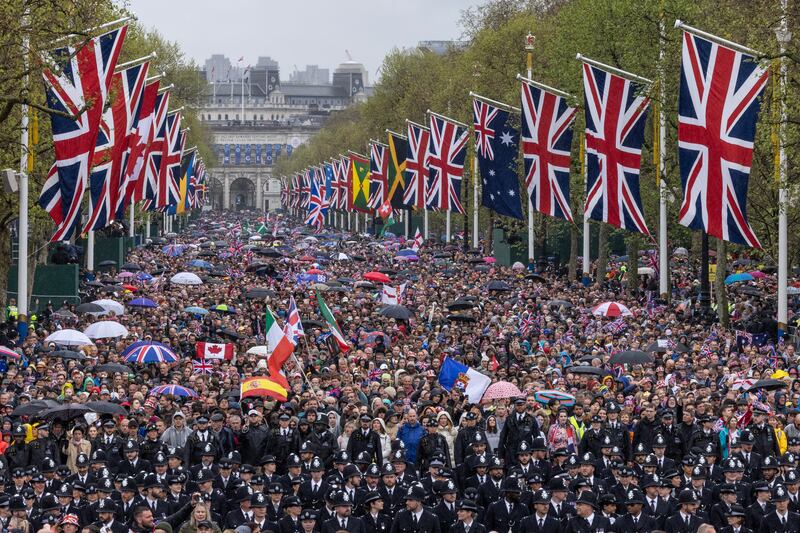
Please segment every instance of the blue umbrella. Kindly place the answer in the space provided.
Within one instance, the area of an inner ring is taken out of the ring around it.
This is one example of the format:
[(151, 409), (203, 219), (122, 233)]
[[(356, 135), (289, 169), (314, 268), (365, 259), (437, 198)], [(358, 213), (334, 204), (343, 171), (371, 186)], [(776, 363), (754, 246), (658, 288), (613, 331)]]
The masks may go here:
[(168, 347), (158, 342), (152, 341), (139, 341), (132, 344), (121, 353), (126, 362), (135, 363), (162, 363), (160, 362), (172, 363), (178, 361), (178, 356)]
[(151, 275), (145, 272), (139, 272), (135, 277), (136, 280), (141, 281), (148, 281), (152, 279), (153, 279)]
[(418, 255), (417, 251), (416, 251), (412, 249), (402, 249), (397, 252), (397, 255), (402, 256), (414, 256)]
[(200, 307), (194, 306), (189, 306), (191, 307), (187, 307), (182, 311), (198, 315), (204, 315), (208, 314), (208, 310)]
[(188, 262), (188, 266), (196, 268), (207, 269), (209, 270), (214, 268), (214, 265), (208, 262), (203, 260), (196, 259)]
[(132, 300), (127, 304), (130, 306), (148, 308), (154, 308), (158, 307), (158, 304), (152, 300), (147, 298), (141, 297)]
[(740, 273), (738, 274), (733, 274), (728, 276), (725, 280), (725, 284), (728, 285), (739, 282), (751, 281), (755, 279), (751, 274), (747, 273)]

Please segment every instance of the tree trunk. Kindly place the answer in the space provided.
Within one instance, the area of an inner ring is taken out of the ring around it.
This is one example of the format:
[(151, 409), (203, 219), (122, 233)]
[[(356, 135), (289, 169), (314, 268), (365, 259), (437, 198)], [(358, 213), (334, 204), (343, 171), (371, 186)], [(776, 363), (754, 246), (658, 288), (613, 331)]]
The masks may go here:
[(596, 280), (599, 284), (605, 282), (608, 260), (608, 227), (605, 223), (601, 222), (599, 223), (598, 244), (598, 254), (597, 265)]
[(725, 285), (725, 281), (727, 266), (727, 242), (718, 238), (717, 243), (717, 260), (715, 282), (715, 289), (717, 306), (717, 310), (720, 326), (724, 328), (729, 328), (729, 321), (728, 300)]
[(573, 280), (579, 278), (577, 268), (578, 270), (578, 262), (579, 236), (577, 224), (572, 224), (570, 227), (570, 254), (568, 268), (568, 279)]
[(629, 296), (635, 295), (638, 287), (638, 266), (639, 244), (640, 244), (638, 235), (632, 234), (627, 238), (627, 251), (628, 255), (627, 270), (627, 281), (625, 289), (626, 294)]
[[(0, 290), (0, 311), (5, 312), (5, 308), (7, 304), (7, 299), (8, 295), (4, 285), (7, 283), (9, 271), (11, 266), (11, 235), (8, 227), (4, 225), (0, 227), (0, 254), (2, 254), (2, 258), (0, 258), (0, 283), (3, 290)], [(16, 287), (11, 287), (11, 290), (16, 291)]]

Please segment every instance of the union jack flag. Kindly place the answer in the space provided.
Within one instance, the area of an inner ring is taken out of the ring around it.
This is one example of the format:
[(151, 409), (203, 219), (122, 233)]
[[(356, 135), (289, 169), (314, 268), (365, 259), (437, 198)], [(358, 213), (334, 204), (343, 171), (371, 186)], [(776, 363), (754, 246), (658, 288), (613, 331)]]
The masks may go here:
[(476, 141), (476, 150), (480, 153), (482, 157), (490, 160), (494, 159), (494, 155), (492, 145), (492, 141), (496, 133), (491, 124), (494, 119), (500, 110), (499, 108), (488, 104), (481, 100), (473, 97), (473, 108), (475, 120), (474, 125)]
[(193, 369), (193, 374), (213, 374), (213, 365), (204, 359), (193, 359), (192, 363)]
[(57, 227), (51, 241), (67, 240), (71, 238), (80, 220), (82, 198), (87, 184), (98, 132), (113, 75), (127, 30), (127, 25), (87, 41), (77, 52), (70, 47), (60, 48), (52, 54), (54, 69), (47, 68), (43, 71), (48, 106), (69, 115), (76, 115), (75, 119), (59, 115), (51, 115), (54, 149), (56, 160), (49, 173), (38, 200), (41, 207), (47, 211)]
[(528, 336), (535, 322), (533, 317), (530, 312), (526, 312), (520, 317), (519, 324), (519, 333), (524, 337)]
[(407, 126), (409, 147), (406, 161), (405, 178), (406, 187), (403, 198), (404, 205), (421, 209), (425, 207), (425, 199), (426, 187), (429, 177), (429, 170), (427, 162), (430, 139), (430, 130), (408, 121)]
[(177, 168), (179, 172), (182, 149), (183, 136), (180, 129), (181, 123), (181, 113), (173, 113), (168, 115), (165, 123), (166, 135), (163, 146), (160, 170), (158, 176), (158, 182), (156, 208), (164, 208), (177, 204), (179, 197), (178, 183), (173, 176)]
[(284, 209), (290, 207), (290, 192), (288, 188), (287, 178), (283, 177), (280, 179), (281, 183), (280, 198), (281, 205)]
[[(311, 182), (314, 181), (314, 175), (315, 173), (313, 168), (308, 168), (301, 176), (301, 203), (300, 207), (305, 208), (309, 207), (310, 203), (310, 194)], [(319, 199), (321, 204), (322, 200), (321, 195)]]
[(338, 162), (339, 184), (340, 188), (338, 200), (338, 210), (346, 210), (348, 206), (348, 199), (350, 186), (349, 177), (350, 159), (346, 156), (342, 156), (335, 162)]
[(125, 96), (124, 101), (125, 105), (120, 105), (120, 111), (124, 113), (125, 131), (119, 166), (116, 171), (119, 182), (115, 208), (116, 212), (115, 218), (120, 219), (124, 218), (125, 211), (130, 203), (133, 190), (132, 176), (128, 175), (127, 171), (128, 161), (132, 154), (134, 146), (138, 144), (138, 131), (141, 110), (144, 104), (144, 91), (146, 87), (146, 80), (149, 70), (149, 61), (143, 64), (126, 69), (121, 73), (121, 92)]
[(150, 137), (145, 156), (145, 165), (144, 174), (140, 180), (140, 185), (137, 189), (136, 200), (151, 200), (151, 204), (155, 204), (158, 194), (160, 170), (167, 136), (167, 119), (170, 97), (170, 92), (168, 91), (157, 95), (156, 99)]
[(370, 193), (367, 206), (373, 209), (377, 209), (384, 203), (388, 187), (388, 170), (389, 160), (387, 147), (379, 143), (371, 143), (370, 156)]
[(324, 202), (320, 190), (320, 185), (315, 175), (310, 177), (310, 191), (308, 209), (307, 215), (304, 223), (315, 227), (319, 230), (322, 229), (324, 221), (323, 206)]
[(588, 218), (605, 222), (613, 226), (649, 235), (643, 213), (639, 187), (641, 152), (649, 99), (640, 95), (640, 85), (591, 65), (583, 63), (583, 75), (585, 98), (587, 195), (584, 212)]
[[(336, 170), (337, 164), (335, 160), (324, 164), (325, 174), (326, 176), (326, 202), (331, 209), (337, 209), (339, 200), (338, 200), (340, 188), (339, 181), (340, 177)], [(329, 182), (330, 187), (327, 186)]]
[(139, 105), (135, 110), (128, 142), (123, 179), (126, 187), (124, 194), (129, 202), (136, 202), (142, 199), (137, 197), (141, 188), (140, 182), (144, 182), (144, 177), (149, 146), (153, 136), (152, 128), (155, 119), (156, 103), (160, 82), (156, 80), (144, 87)]
[(753, 57), (691, 34), (684, 31), (679, 102), (679, 123), (678, 127), (679, 159), (684, 196), (679, 216), (680, 224), (695, 229), (701, 229), (710, 235), (724, 240), (757, 248), (762, 248), (748, 221), (746, 202), (756, 126), (760, 109), (760, 97), (768, 80), (767, 68), (758, 64)]
[(285, 326), (285, 332), (293, 344), (297, 345), (300, 336), (305, 336), (304, 330), (297, 306), (293, 295), (290, 299), (287, 320)]
[(428, 185), (426, 197), (426, 207), (448, 211), (454, 211), (462, 214), (465, 212), (460, 202), (461, 184), (467, 143), (469, 136), (468, 130), (444, 118), (431, 114), (430, 121), (430, 136), (429, 151), (426, 163), (429, 169)]
[(570, 184), (569, 180), (571, 160), (570, 153), (573, 134), (573, 121), (578, 109), (569, 106), (565, 98), (523, 81), (521, 85), (522, 123), (522, 146), (526, 188), (532, 205), (535, 210), (547, 215), (573, 221), (570, 205)]
[(116, 217), (123, 218), (126, 205), (125, 191), (127, 187), (123, 180), (125, 163), (124, 158), (132, 123), (132, 117), (138, 108), (147, 75), (149, 63), (144, 63), (113, 74), (110, 96), (114, 99), (104, 112), (97, 138), (93, 159), (93, 166), (90, 177), (90, 192), (91, 212), (83, 231), (98, 230), (108, 226)]

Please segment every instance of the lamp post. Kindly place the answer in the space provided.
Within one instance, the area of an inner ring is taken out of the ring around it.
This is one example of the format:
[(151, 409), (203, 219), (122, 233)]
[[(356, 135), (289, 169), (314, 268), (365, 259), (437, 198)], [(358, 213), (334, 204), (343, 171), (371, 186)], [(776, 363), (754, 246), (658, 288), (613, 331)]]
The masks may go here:
[[(535, 258), (534, 253), (534, 226), (533, 205), (529, 195), (526, 189), (526, 195), (528, 198), (528, 249), (529, 263), (533, 263)], [(533, 53), (535, 41), (535, 36), (530, 33), (528, 33), (525, 38), (525, 43), (524, 48), (526, 52), (527, 79), (532, 79), (532, 71)]]

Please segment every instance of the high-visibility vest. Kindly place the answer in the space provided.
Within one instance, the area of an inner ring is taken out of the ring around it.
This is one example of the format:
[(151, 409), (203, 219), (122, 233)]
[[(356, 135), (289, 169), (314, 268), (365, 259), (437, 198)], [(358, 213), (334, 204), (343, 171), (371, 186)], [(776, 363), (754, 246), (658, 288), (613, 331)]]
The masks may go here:
[(18, 316), (18, 307), (16, 306), (11, 305), (7, 306), (7, 318), (12, 319), (16, 319)]

